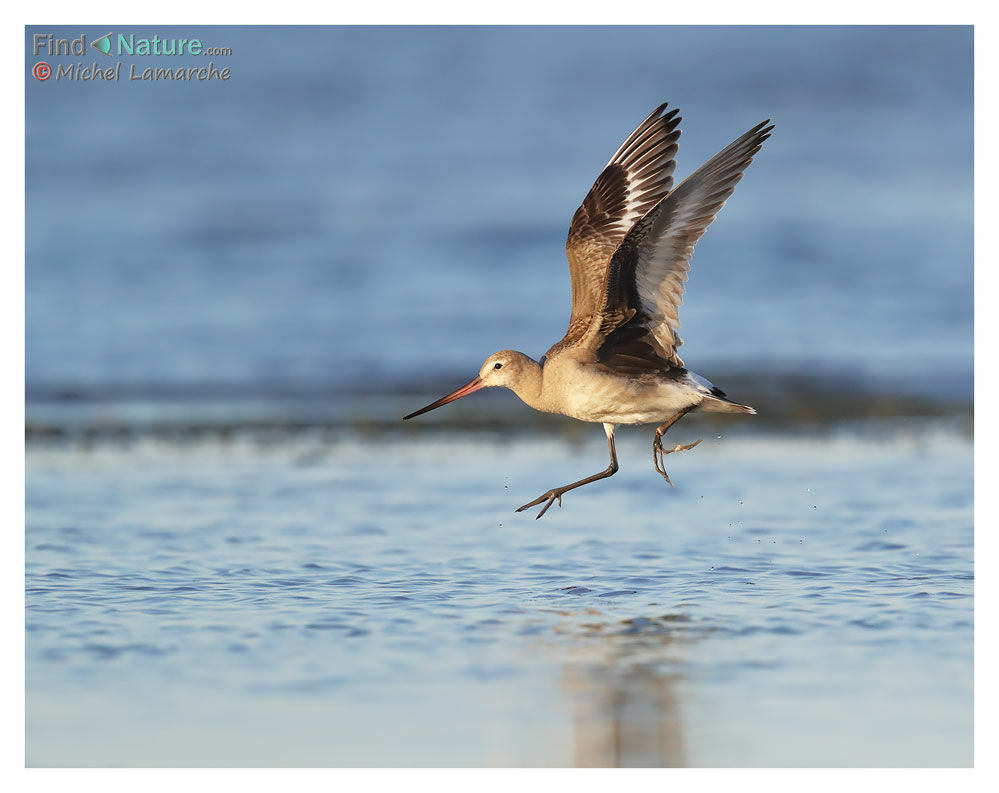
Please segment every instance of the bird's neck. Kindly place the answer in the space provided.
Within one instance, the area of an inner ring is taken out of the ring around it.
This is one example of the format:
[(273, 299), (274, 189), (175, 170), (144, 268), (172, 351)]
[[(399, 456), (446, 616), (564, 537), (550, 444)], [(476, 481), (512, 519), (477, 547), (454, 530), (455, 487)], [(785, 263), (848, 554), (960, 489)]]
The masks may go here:
[(543, 410), (542, 404), (542, 394), (543, 376), (542, 365), (525, 355), (524, 368), (517, 382), (511, 389), (525, 404), (537, 410)]

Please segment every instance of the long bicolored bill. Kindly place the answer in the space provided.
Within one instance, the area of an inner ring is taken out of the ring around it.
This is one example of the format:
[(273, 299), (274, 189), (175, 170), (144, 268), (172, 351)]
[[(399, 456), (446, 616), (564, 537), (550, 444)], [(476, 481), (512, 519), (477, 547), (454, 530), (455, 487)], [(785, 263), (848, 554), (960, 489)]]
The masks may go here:
[(442, 406), (474, 392), (484, 387), (486, 385), (477, 375), (473, 380), (453, 392), (430, 404), (404, 417), (404, 420), (412, 418)]

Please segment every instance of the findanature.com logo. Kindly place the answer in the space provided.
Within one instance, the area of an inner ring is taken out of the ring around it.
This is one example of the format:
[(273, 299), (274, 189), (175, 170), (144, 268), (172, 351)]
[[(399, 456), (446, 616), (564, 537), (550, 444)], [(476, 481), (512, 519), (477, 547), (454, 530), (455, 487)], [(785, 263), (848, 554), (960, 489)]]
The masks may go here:
[[(122, 79), (139, 80), (225, 81), (231, 78), (230, 66), (216, 66), (213, 60), (206, 65), (187, 66), (139, 67), (130, 63), (126, 78), (123, 78), (123, 60), (111, 66), (96, 61), (89, 65), (82, 62), (51, 65), (44, 61), (37, 61), (32, 68), (32, 74), (41, 82), (53, 77), (57, 80), (89, 81), (94, 80), (114, 82)], [(207, 57), (232, 55), (232, 48), (207, 46), (198, 38), (162, 38), (157, 35), (146, 37), (129, 34), (109, 32), (89, 42), (90, 48), (109, 58), (137, 56), (180, 57)], [(87, 34), (82, 34), (75, 38), (56, 38), (52, 33), (34, 33), (32, 42), (33, 56), (62, 57), (85, 56), (88, 48)]]

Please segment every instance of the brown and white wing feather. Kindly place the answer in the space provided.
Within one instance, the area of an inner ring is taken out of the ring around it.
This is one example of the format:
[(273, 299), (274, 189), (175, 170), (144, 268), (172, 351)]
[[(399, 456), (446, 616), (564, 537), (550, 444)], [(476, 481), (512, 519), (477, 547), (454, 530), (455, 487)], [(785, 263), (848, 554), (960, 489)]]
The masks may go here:
[(609, 261), (620, 244), (635, 224), (672, 189), (680, 118), (676, 109), (664, 114), (667, 105), (663, 104), (647, 117), (623, 143), (600, 174), (572, 219), (566, 245), (572, 288), (572, 313), (566, 338), (555, 347), (568, 345), (582, 336), (597, 317), (605, 299)]
[(605, 302), (602, 311), (604, 323), (600, 334), (595, 334), (594, 342), (599, 344), (597, 359), (611, 366), (630, 371), (653, 371), (683, 364), (675, 349), (682, 343), (677, 334), (679, 306), (682, 302), (691, 258), (695, 245), (730, 196), (748, 166), (773, 128), (767, 120), (751, 129), (704, 164), (642, 218), (626, 236), (611, 260)]

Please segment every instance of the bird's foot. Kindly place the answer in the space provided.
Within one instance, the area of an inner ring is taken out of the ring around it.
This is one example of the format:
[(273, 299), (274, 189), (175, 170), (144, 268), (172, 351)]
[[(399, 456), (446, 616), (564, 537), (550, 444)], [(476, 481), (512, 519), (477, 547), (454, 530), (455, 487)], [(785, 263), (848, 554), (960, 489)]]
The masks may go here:
[(520, 512), (547, 501), (536, 517), (538, 519), (543, 516), (550, 506), (557, 500), (560, 508), (562, 507), (561, 500), (562, 494), (566, 491), (563, 489), (553, 489), (548, 491), (534, 500), (518, 508), (516, 511)]
[(654, 448), (654, 461), (656, 470), (665, 480), (673, 488), (673, 484), (668, 474), (665, 469), (662, 457), (666, 453), (659, 445)]
[(654, 440), (653, 446), (654, 460), (655, 467), (658, 473), (662, 475), (666, 482), (673, 488), (673, 484), (665, 469), (664, 460), (665, 455), (672, 453), (691, 449), (701, 443), (701, 439), (685, 445), (677, 444), (673, 449), (664, 449), (661, 442), (661, 436), (657, 435)]

